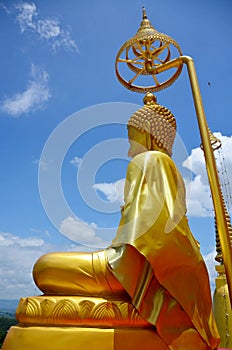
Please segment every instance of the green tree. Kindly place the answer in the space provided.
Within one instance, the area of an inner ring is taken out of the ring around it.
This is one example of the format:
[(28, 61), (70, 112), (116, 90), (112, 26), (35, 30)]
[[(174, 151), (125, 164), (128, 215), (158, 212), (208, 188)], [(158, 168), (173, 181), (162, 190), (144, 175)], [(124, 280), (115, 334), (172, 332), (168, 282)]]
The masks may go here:
[(10, 327), (18, 323), (15, 317), (11, 316), (0, 316), (0, 347), (1, 347), (7, 333)]

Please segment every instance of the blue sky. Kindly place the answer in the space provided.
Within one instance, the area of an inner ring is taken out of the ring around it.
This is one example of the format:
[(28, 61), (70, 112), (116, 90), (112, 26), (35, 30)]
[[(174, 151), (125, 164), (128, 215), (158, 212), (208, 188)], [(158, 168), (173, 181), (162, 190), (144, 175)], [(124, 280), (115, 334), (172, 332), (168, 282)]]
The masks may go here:
[[(149, 18), (156, 29), (173, 37), (180, 45), (184, 54), (192, 56), (195, 61), (207, 119), (211, 129), (223, 141), (223, 151), (217, 156), (221, 170), (220, 159), (224, 159), (229, 175), (232, 169), (231, 151), (232, 143), (232, 127), (230, 112), (232, 68), (231, 64), (232, 48), (230, 44), (232, 31), (231, 21), (232, 7), (230, 0), (161, 1), (141, 0), (115, 1), (110, 0), (76, 1), (0, 1), (1, 32), (0, 37), (1, 53), (0, 120), (1, 126), (0, 171), (1, 195), (0, 245), (0, 298), (17, 298), (37, 293), (31, 277), (31, 269), (36, 259), (45, 252), (67, 250), (89, 250), (107, 245), (112, 238), (120, 216), (119, 209), (122, 202), (123, 181), (128, 163), (126, 122), (130, 116), (142, 103), (143, 95), (128, 91), (117, 81), (114, 70), (114, 62), (117, 52), (124, 42), (135, 34), (141, 22), (142, 5), (146, 7)], [(188, 197), (188, 212), (191, 229), (201, 244), (202, 252), (212, 273), (215, 242), (214, 235), (213, 213), (202, 154), (199, 148), (200, 140), (187, 74), (185, 67), (180, 77), (169, 89), (156, 93), (159, 103), (171, 109), (177, 120), (178, 134), (174, 157), (186, 181)]]

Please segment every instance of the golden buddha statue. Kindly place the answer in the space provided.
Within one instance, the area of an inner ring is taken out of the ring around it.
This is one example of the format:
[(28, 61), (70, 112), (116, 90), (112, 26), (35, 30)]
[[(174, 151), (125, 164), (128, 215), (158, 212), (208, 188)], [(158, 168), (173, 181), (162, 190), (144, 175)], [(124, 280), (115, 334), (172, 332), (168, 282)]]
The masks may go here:
[[(176, 120), (168, 109), (158, 104), (154, 95), (148, 92), (144, 99), (144, 106), (136, 112), (128, 121), (128, 134), (130, 145), (128, 154), (132, 159), (127, 170), (125, 189), (125, 203), (122, 209), (120, 222), (116, 236), (109, 247), (103, 251), (88, 253), (52, 253), (44, 255), (35, 263), (33, 273), (35, 283), (45, 295), (21, 300), (18, 310), (18, 319), (23, 326), (34, 326), (32, 333), (39, 324), (38, 334), (42, 334), (46, 331), (46, 339), (56, 342), (56, 347), (43, 343), (43, 349), (79, 349), (81, 338), (92, 345), (84, 345), (84, 349), (116, 349), (120, 350), (143, 349), (201, 350), (216, 349), (219, 343), (219, 338), (213, 315), (208, 275), (199, 247), (190, 230), (186, 216), (185, 191), (184, 182), (171, 157), (176, 131)], [(68, 331), (64, 346), (57, 345), (57, 333), (49, 338), (54, 327), (63, 333), (58, 335), (62, 337)], [(106, 341), (102, 340), (100, 330), (106, 332), (108, 328), (114, 330), (114, 340)], [(10, 336), (3, 350), (27, 350), (26, 345), (14, 347), (10, 345)], [(79, 345), (73, 346), (74, 333), (78, 333)], [(87, 328), (92, 337), (84, 337)], [(108, 313), (102, 316), (103, 304)], [(94, 303), (95, 313), (88, 311)], [(132, 337), (126, 337), (132, 331)], [(33, 333), (32, 338), (39, 339)], [(63, 316), (59, 316), (62, 308)]]
[[(199, 249), (199, 245), (191, 233), (186, 216), (185, 189), (182, 178), (171, 158), (173, 144), (176, 132), (176, 121), (171, 112), (158, 104), (154, 95), (148, 92), (144, 99), (144, 106), (136, 112), (128, 121), (128, 134), (130, 145), (128, 154), (132, 159), (127, 170), (125, 190), (125, 204), (122, 209), (121, 218), (117, 233), (110, 247), (102, 251), (90, 253), (50, 253), (41, 257), (34, 266), (33, 274), (35, 282), (44, 295), (21, 301), (18, 311), (19, 321), (23, 324), (50, 326), (67, 326), (79, 325), (79, 337), (83, 337), (84, 331), (82, 327), (87, 327), (93, 333), (93, 326), (102, 329), (113, 326), (115, 333), (123, 331), (124, 337), (114, 338), (114, 345), (99, 345), (98, 339), (99, 333), (94, 334), (89, 349), (142, 349), (151, 349), (198, 350), (217, 349), (219, 338), (212, 311), (212, 305), (207, 271)], [(104, 317), (98, 312), (86, 314), (86, 305), (79, 321), (67, 318), (73, 310), (68, 300), (78, 304), (77, 310), (87, 299), (89, 305), (97, 300), (104, 300), (109, 312)], [(130, 311), (120, 319), (117, 309), (126, 308)], [(61, 307), (54, 306), (53, 312), (48, 311), (56, 302), (63, 303)], [(64, 311), (62, 317), (57, 316), (62, 307)], [(133, 337), (129, 336), (130, 327), (134, 330)], [(36, 308), (40, 302), (40, 311), (30, 311)], [(14, 350), (14, 347), (6, 346), (4, 350)], [(69, 349), (73, 342), (70, 337), (68, 343)], [(146, 332), (140, 336), (139, 329)], [(17, 350), (26, 349), (17, 345)], [(51, 330), (47, 329), (47, 334), (51, 335)], [(56, 349), (64, 348), (56, 345)], [(47, 345), (44, 349), (51, 349)]]

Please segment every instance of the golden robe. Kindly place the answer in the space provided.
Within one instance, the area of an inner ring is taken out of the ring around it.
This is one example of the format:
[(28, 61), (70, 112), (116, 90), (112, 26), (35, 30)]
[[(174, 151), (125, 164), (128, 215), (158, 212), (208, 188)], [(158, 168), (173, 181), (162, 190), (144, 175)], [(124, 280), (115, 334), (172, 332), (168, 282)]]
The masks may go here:
[(212, 311), (212, 304), (207, 270), (199, 249), (199, 245), (191, 233), (186, 216), (185, 189), (183, 180), (172, 159), (167, 155), (158, 151), (148, 151), (135, 156), (128, 166), (125, 188), (125, 205), (122, 209), (121, 221), (116, 236), (111, 245), (106, 251), (112, 271), (131, 297), (133, 304), (143, 317), (155, 326), (158, 333), (170, 349), (192, 349), (216, 349), (219, 342), (219, 337)]

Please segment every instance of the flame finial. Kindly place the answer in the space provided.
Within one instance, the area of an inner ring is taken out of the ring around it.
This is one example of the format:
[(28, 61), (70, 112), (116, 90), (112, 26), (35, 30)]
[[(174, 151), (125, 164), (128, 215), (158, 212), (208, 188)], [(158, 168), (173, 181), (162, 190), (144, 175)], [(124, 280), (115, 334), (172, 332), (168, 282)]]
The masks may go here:
[(142, 9), (143, 13), (143, 20), (146, 19), (147, 19), (147, 15), (145, 7), (143, 5)]

